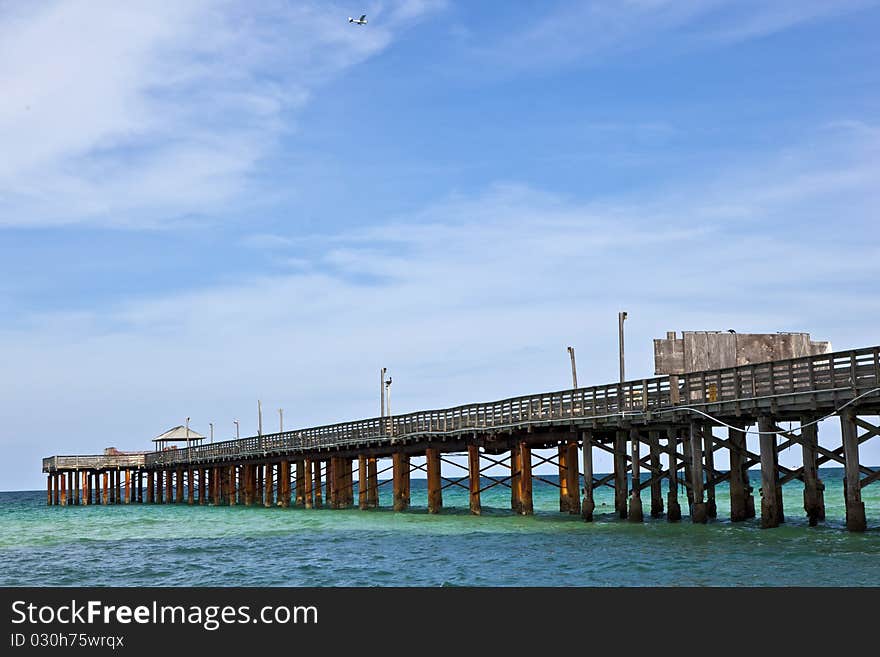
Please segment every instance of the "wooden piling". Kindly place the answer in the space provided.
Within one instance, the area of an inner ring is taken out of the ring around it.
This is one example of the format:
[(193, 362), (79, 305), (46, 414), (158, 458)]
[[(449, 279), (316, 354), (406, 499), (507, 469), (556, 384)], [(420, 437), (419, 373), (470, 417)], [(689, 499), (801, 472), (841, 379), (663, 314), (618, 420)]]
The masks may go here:
[(186, 489), (187, 505), (193, 505), (195, 501), (195, 491), (194, 470), (190, 467), (185, 471), (186, 475)]
[(137, 502), (141, 505), (144, 501), (144, 474), (142, 470), (136, 470), (137, 494)]
[(52, 474), (47, 474), (47, 506), (51, 506), (53, 501), (52, 487), (53, 485)]
[(336, 457), (331, 457), (327, 463), (326, 477), (327, 493), (327, 501), (330, 508), (335, 509), (339, 508), (338, 494), (340, 493), (339, 470)]
[(368, 507), (369, 478), (367, 470), (367, 457), (362, 454), (358, 456), (358, 508), (365, 511)]
[(131, 502), (130, 495), (131, 497), (131, 473), (129, 469), (125, 469), (124, 474), (124, 485), (123, 504), (130, 504)]
[(89, 471), (82, 471), (81, 487), (81, 497), (83, 505), (88, 505), (90, 500), (89, 499)]
[(438, 514), (442, 508), (442, 493), (441, 464), (439, 448), (429, 446), (426, 450), (426, 462), (428, 494), (428, 512), (432, 514)]
[(803, 472), (804, 490), (803, 494), (804, 508), (810, 526), (816, 526), (820, 520), (825, 520), (824, 485), (819, 477), (818, 464), (818, 426), (815, 422), (816, 417), (804, 416), (801, 420), (801, 433), (803, 464)]
[(730, 465), (730, 478), (729, 489), (731, 509), (730, 514), (732, 522), (740, 522), (754, 516), (754, 501), (752, 495), (752, 488), (749, 482), (747, 463), (745, 452), (747, 448), (746, 434), (742, 427), (728, 429), (728, 441), (730, 445), (729, 453)]
[(626, 431), (618, 430), (614, 434), (613, 453), (615, 501), (615, 510), (620, 519), (626, 519), (628, 514), (627, 503), (627, 467), (626, 440), (627, 436)]
[(114, 500), (116, 504), (121, 504), (122, 502), (121, 474), (121, 470), (117, 469), (115, 471), (115, 500)]
[(519, 457), (518, 462), (521, 471), (520, 480), (520, 515), (533, 515), (534, 511), (533, 496), (533, 485), (532, 468), (531, 447), (523, 440), (519, 445)]
[(146, 500), (148, 504), (155, 504), (155, 476), (153, 471), (148, 471), (147, 474), (147, 500)]
[(313, 461), (309, 459), (303, 461), (303, 500), (304, 508), (308, 509), (312, 509), (314, 504), (312, 467)]
[(703, 438), (700, 424), (691, 421), (689, 428), (690, 446), (690, 458), (691, 488), (693, 496), (693, 502), (691, 506), (691, 518), (693, 523), (707, 523), (707, 508), (704, 497), (703, 448)]
[(577, 515), (581, 514), (579, 459), (578, 444), (576, 434), (572, 434), (572, 436), (566, 444), (566, 486), (568, 497), (568, 513)]
[(409, 505), (407, 486), (408, 473), (409, 469), (409, 456), (399, 451), (395, 451), (392, 456), (393, 468), (393, 511), (402, 511), (407, 509)]
[[(567, 476), (567, 456), (568, 454), (566, 441), (558, 444), (557, 453), (558, 476), (559, 490), (559, 508), (560, 512), (565, 513), (569, 511), (570, 505), (570, 494), (568, 489), (569, 479)], [(513, 459), (511, 465), (513, 470)]]
[(235, 506), (239, 501), (238, 496), (241, 491), (242, 493), (242, 488), (238, 479), (238, 469), (235, 465), (231, 465), (226, 468), (227, 494), (227, 504), (230, 506)]
[(274, 497), (275, 493), (274, 486), (274, 464), (268, 463), (265, 467), (265, 488), (263, 504), (267, 508), (274, 506)]
[(777, 437), (775, 433), (775, 422), (770, 416), (761, 416), (758, 421), (760, 450), (762, 484), (761, 489), (762, 500), (761, 505), (761, 528), (770, 528), (779, 526), (784, 520), (783, 503), (778, 474), (778, 450)]
[(281, 479), (280, 486), (281, 490), (280, 495), (281, 495), (280, 504), (282, 508), (287, 508), (290, 506), (291, 498), (291, 464), (289, 460), (282, 460), (279, 466)]
[(322, 461), (317, 460), (313, 462), (314, 466), (314, 484), (313, 488), (314, 500), (313, 504), (315, 508), (319, 508), (323, 506), (322, 474)]
[(660, 440), (660, 432), (655, 430), (648, 431), (650, 472), (651, 480), (650, 487), (651, 503), (650, 516), (653, 518), (659, 518), (663, 516), (664, 512), (664, 507), (661, 484), (662, 484), (662, 472)]
[(514, 443), (511, 447), (510, 458), (510, 471), (511, 475), (509, 480), (511, 497), (511, 510), (515, 513), (519, 514), (522, 512), (521, 481), (522, 466), (521, 465), (521, 451), (518, 443)]
[(476, 515), (481, 515), (481, 492), (479, 445), (468, 445), (468, 469), (469, 491), (469, 506), (471, 514)]
[(593, 521), (593, 515), (595, 508), (593, 481), (593, 436), (591, 431), (584, 431), (582, 434), (583, 448), (583, 478), (584, 484), (583, 488), (582, 517), (585, 521), (589, 522)]
[(643, 508), (641, 499), (640, 478), (640, 445), (641, 441), (638, 429), (631, 428), (629, 434), (630, 434), (631, 464), (631, 489), (629, 501), (628, 516), (628, 520), (632, 522), (643, 522)]
[(168, 504), (174, 502), (173, 471), (169, 469), (164, 471), (165, 487), (165, 499)]
[(61, 473), (59, 478), (60, 488), (60, 505), (65, 506), (67, 505), (67, 496), (66, 489), (65, 474)]
[(379, 508), (379, 503), (378, 470), (378, 466), (376, 457), (369, 457), (367, 465), (368, 467), (368, 504), (369, 508)]
[(295, 494), (294, 507), (300, 507), (304, 506), (306, 482), (305, 479), (305, 464), (303, 460), (297, 460), (295, 463)]
[(844, 493), (846, 513), (846, 527), (851, 532), (864, 532), (866, 528), (865, 506), (861, 498), (861, 484), (858, 431), (855, 412), (849, 409), (840, 414), (841, 428), (845, 465), (844, 483)]
[(716, 490), (713, 481), (715, 476), (714, 455), (713, 426), (710, 424), (702, 424), (702, 428), (706, 484), (705, 488), (706, 498), (706, 512), (708, 518), (717, 518)]

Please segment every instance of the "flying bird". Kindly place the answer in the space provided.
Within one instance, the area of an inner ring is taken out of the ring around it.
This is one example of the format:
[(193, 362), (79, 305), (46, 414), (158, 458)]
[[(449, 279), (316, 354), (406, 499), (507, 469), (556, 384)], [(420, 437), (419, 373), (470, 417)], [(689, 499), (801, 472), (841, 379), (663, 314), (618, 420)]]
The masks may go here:
[(357, 18), (349, 17), (348, 19), (349, 23), (360, 25), (366, 25), (368, 21), (365, 14)]

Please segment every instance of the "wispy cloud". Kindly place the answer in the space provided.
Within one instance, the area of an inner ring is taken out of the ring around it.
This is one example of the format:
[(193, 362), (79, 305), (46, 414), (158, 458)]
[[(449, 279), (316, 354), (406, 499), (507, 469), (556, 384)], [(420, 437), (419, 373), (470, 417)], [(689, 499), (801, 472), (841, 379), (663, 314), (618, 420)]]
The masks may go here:
[[(651, 339), (671, 329), (807, 330), (841, 348), (879, 342), (880, 303), (873, 292), (880, 268), (875, 221), (864, 205), (876, 195), (868, 175), (878, 164), (877, 144), (863, 144), (858, 156), (839, 144), (863, 142), (873, 126), (853, 123), (818, 132), (816, 139), (770, 159), (745, 163), (742, 171), (718, 171), (716, 184), (703, 180), (651, 202), (582, 203), (520, 185), (500, 185), (474, 196), (458, 196), (425, 208), (417, 217), (339, 234), (316, 235), (308, 267), (249, 278), (234, 284), (28, 318), (26, 325), (0, 331), (5, 368), (16, 375), (0, 380), (6, 438), (29, 435), (36, 416), (46, 438), (28, 459), (64, 446), (49, 437), (62, 436), (80, 449), (98, 449), (111, 442), (133, 447), (185, 415), (217, 422), (244, 413), (253, 399), (284, 407), (292, 426), (373, 415), (375, 369), (383, 365), (394, 368), (396, 410), (402, 411), (556, 388), (567, 382), (566, 344), (577, 346), (583, 382), (596, 383), (615, 378), (615, 313), (623, 307), (632, 313), (628, 331), (631, 376), (651, 376)], [(805, 206), (828, 212), (820, 238), (798, 219)], [(741, 208), (736, 215), (719, 215), (716, 205), (729, 198)], [(860, 184), (839, 183), (842, 170)], [(52, 414), (43, 413), (45, 400), (54, 400)]]
[(425, 0), (373, 3), (372, 10), (388, 18), (369, 30), (351, 30), (341, 6), (324, 2), (270, 2), (254, 5), (226, 0), (219, 2), (108, 2), (72, 1), (8, 5), (0, 19), (0, 84), (5, 100), (0, 106), (0, 224), (25, 226), (87, 222), (115, 225), (159, 225), (223, 210), (253, 184), (252, 175), (286, 132), (295, 128), (292, 118), (320, 85), (347, 68), (384, 50), (398, 31), (442, 4)]
[(664, 38), (670, 51), (738, 42), (779, 32), (807, 23), (840, 15), (878, 4), (875, 0), (842, 0), (835, 2), (820, 0), (781, 0), (770, 3), (757, 0), (631, 0), (623, 2), (612, 0), (586, 0), (576, 3), (560, 3), (534, 23), (527, 16), (514, 19), (524, 26), (505, 30), (505, 35), (498, 41), (480, 45), (477, 50), (505, 68), (530, 69), (576, 64), (588, 65), (606, 57), (646, 49)]

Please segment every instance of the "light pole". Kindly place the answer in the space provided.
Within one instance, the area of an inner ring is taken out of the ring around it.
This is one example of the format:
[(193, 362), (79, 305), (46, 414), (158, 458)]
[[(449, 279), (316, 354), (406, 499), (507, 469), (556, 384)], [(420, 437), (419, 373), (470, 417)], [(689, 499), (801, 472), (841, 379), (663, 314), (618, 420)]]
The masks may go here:
[(619, 358), (620, 380), (622, 384), (625, 380), (625, 362), (624, 339), (624, 323), (627, 318), (627, 312), (622, 311), (618, 313), (619, 323)]
[(240, 427), (239, 422), (237, 419), (233, 421), (236, 431), (236, 439), (240, 439), (240, 431), (239, 433)]
[(385, 375), (387, 371), (387, 368), (383, 367), (380, 370), (380, 419), (384, 419), (385, 415)]
[(390, 377), (384, 382), (385, 386), (385, 397), (387, 405), (387, 416), (389, 420), (389, 435), (393, 436), (393, 423), (391, 409), (391, 392), (392, 378)]
[(279, 428), (281, 433), (283, 433), (284, 429), (283, 428), (283, 408), (279, 408), (278, 410), (279, 414)]
[(258, 400), (258, 436), (262, 436), (262, 415), (261, 402), (262, 401)]
[(213, 422), (210, 422), (209, 425), (210, 443), (213, 444), (214, 432), (214, 426)]
[[(189, 427), (190, 417), (187, 417), (186, 420), (185, 424), (186, 438), (187, 449), (188, 451), (190, 447), (190, 436)], [(189, 450), (188, 452), (189, 455)]]
[(568, 346), (567, 350), (570, 356), (572, 377), (573, 389), (578, 389), (575, 355), (575, 351), (572, 346)]

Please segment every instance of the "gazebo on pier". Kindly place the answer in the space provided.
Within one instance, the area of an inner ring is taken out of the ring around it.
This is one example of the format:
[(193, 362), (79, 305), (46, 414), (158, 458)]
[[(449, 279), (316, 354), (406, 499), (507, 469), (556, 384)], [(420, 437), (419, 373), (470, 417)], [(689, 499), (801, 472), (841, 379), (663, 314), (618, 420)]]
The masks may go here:
[(153, 439), (157, 451), (161, 451), (171, 449), (176, 449), (181, 442), (183, 447), (188, 447), (199, 444), (206, 438), (192, 429), (183, 425), (179, 425), (170, 429)]

